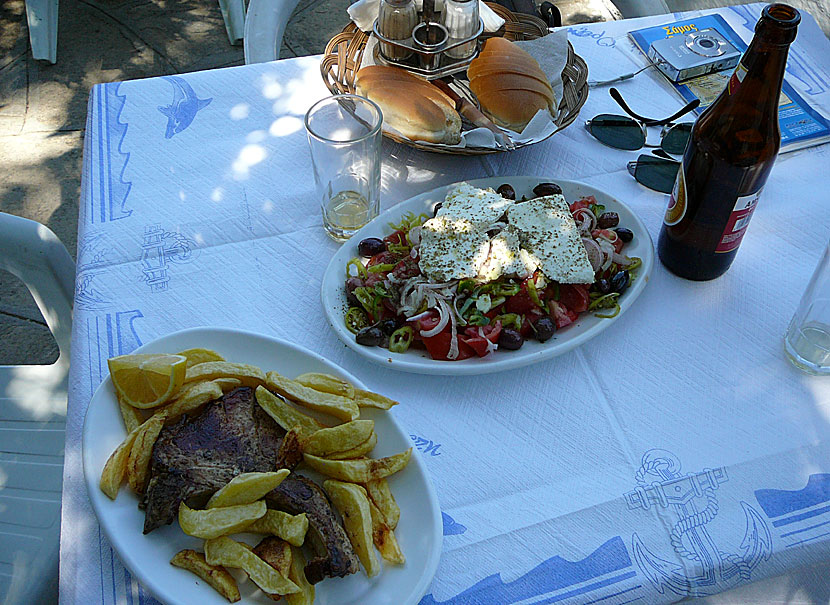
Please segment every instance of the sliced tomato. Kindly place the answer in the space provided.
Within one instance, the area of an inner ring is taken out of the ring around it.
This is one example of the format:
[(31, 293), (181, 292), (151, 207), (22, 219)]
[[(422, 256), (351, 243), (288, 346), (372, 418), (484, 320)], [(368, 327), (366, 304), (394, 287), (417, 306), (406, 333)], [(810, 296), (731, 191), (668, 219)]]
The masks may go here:
[(579, 314), (587, 309), (590, 302), (588, 287), (580, 284), (560, 284), (560, 295), (559, 302), (569, 310)]
[(383, 241), (394, 244), (406, 244), (406, 235), (402, 230), (398, 230), (383, 238)]
[(367, 263), (367, 266), (372, 266), (380, 264), (393, 264), (397, 262), (397, 258), (392, 252), (388, 251), (383, 251), (371, 257)]
[(618, 254), (620, 253), (624, 244), (615, 231), (607, 229), (597, 229), (592, 231), (592, 235), (595, 239), (601, 237), (609, 241), (614, 246), (615, 250)]
[(579, 209), (584, 208), (589, 208), (593, 204), (597, 204), (595, 196), (586, 196), (572, 203), (569, 207), (572, 213)]
[[(449, 328), (432, 337), (424, 337), (422, 340), (432, 358), (438, 360), (448, 360), (448, 356), (452, 336)], [(460, 360), (468, 358), (475, 354), (474, 350), (467, 344), (463, 340), (459, 339), (458, 344), (459, 353), (456, 360)]]
[(463, 335), (459, 335), (461, 341), (471, 347), (478, 357), (483, 357), (488, 354), (489, 348), (489, 343), (497, 343), (501, 330), (501, 322), (498, 321), (493, 324), (485, 326), (470, 326), (465, 329)]
[(551, 315), (555, 323), (557, 329), (560, 329), (574, 322), (577, 318), (578, 314), (556, 301), (551, 300), (548, 304), (550, 305)]
[(440, 319), (438, 313), (431, 310), (429, 314), (424, 316), (417, 320), (417, 330), (424, 331), (428, 331), (434, 328), (438, 324)]
[(418, 275), (421, 273), (418, 261), (408, 256), (397, 263), (392, 272), (395, 277), (403, 279), (413, 277)]

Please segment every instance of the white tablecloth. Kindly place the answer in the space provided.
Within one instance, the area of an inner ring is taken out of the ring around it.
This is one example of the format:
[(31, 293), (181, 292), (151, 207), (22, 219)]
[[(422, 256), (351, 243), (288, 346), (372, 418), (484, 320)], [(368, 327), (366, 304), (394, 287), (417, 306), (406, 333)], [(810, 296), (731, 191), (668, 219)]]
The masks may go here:
[[(408, 429), (436, 484), (444, 520), (444, 556), (423, 604), (590, 603), (668, 603), (690, 595), (707, 595), (830, 559), (830, 381), (801, 375), (783, 358), (782, 336), (830, 232), (830, 144), (779, 157), (734, 265), (724, 277), (703, 284), (678, 279), (658, 264), (637, 305), (598, 338), (569, 354), (525, 369), (476, 377), (452, 378), (409, 375), (374, 366), (343, 346), (326, 325), (319, 299), (320, 278), (337, 245), (323, 235), (302, 116), (311, 103), (328, 94), (320, 79), (318, 56), (257, 65), (96, 86), (91, 96), (85, 148), (63, 504), (60, 585), (62, 603), (142, 603), (152, 601), (110, 549), (88, 504), (80, 455), (82, 422), (90, 397), (106, 374), (106, 359), (175, 330), (202, 325), (238, 327), (273, 335), (317, 351), (401, 403), (393, 412)], [(657, 237), (667, 198), (639, 186), (624, 167), (637, 154), (607, 149), (589, 136), (579, 121), (543, 144), (482, 159), (428, 154), (384, 142), (383, 208), (437, 186), (469, 178), (524, 174), (586, 181), (629, 203)], [(590, 66), (592, 79), (606, 79), (645, 64), (625, 35), (626, 30), (671, 20), (665, 16), (570, 27), (570, 40)], [(830, 44), (807, 14), (791, 53), (792, 80), (825, 115), (830, 115)], [(634, 110), (655, 117), (670, 114), (683, 104), (658, 74), (646, 72), (618, 86)], [(748, 40), (762, 4), (719, 11)], [(596, 89), (582, 110), (582, 119), (617, 108), (605, 89)]]

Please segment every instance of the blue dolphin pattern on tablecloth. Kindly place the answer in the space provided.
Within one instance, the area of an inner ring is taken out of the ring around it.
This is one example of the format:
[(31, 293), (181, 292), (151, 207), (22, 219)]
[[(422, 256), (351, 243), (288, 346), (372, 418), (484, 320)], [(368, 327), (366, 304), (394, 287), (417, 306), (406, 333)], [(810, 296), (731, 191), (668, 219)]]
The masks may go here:
[(183, 78), (176, 76), (164, 76), (165, 80), (169, 81), (174, 87), (173, 101), (168, 106), (159, 106), (158, 110), (168, 118), (165, 135), (165, 139), (169, 139), (188, 128), (195, 118), (198, 111), (208, 106), (211, 102), (212, 98), (199, 99), (194, 90)]
[[(630, 579), (637, 575), (622, 538), (617, 536), (608, 540), (584, 559), (574, 562), (569, 561), (557, 555), (548, 559), (515, 580), (504, 583), (499, 573), (488, 576), (462, 592), (444, 601), (438, 601), (429, 593), (420, 601), (420, 605), (506, 605), (533, 598), (548, 597), (533, 601), (535, 605), (544, 605), (558, 602), (581, 595), (585, 598), (591, 593)], [(634, 596), (633, 590), (641, 590), (640, 585), (623, 590), (629, 598)], [(597, 592), (590, 596), (599, 603), (607, 597), (596, 598)], [(576, 585), (582, 585), (564, 592), (556, 592)], [(586, 585), (581, 584), (592, 580), (598, 580)], [(599, 579), (610, 574), (616, 575)]]

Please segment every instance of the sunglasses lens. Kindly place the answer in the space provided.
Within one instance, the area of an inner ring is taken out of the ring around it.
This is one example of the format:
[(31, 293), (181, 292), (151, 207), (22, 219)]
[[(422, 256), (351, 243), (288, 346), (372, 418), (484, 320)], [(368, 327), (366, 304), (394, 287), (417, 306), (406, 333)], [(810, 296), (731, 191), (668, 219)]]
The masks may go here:
[(690, 136), (692, 125), (691, 123), (682, 123), (673, 126), (666, 131), (661, 141), (661, 148), (669, 154), (683, 154)]
[(639, 124), (630, 118), (608, 114), (601, 114), (591, 120), (589, 126), (590, 133), (601, 142), (611, 147), (624, 150), (637, 150), (642, 148), (645, 142), (645, 136)]
[(679, 162), (668, 160), (653, 156), (645, 155), (640, 155), (636, 164), (634, 176), (637, 181), (648, 188), (665, 193), (670, 193), (674, 184), (680, 164)]

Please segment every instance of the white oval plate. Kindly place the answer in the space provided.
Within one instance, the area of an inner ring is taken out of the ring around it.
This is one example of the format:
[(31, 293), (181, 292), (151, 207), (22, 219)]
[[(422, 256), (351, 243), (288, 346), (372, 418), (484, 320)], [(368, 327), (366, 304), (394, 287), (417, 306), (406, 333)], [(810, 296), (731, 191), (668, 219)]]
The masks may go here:
[(554, 182), (560, 186), (567, 201), (571, 203), (584, 196), (592, 195), (609, 210), (619, 213), (621, 227), (629, 228), (634, 234), (634, 240), (625, 247), (625, 254), (642, 258), (642, 265), (638, 270), (636, 279), (620, 299), (620, 312), (616, 318), (599, 318), (590, 313), (583, 313), (575, 323), (557, 332), (552, 339), (544, 343), (529, 340), (517, 351), (497, 351), (483, 358), (471, 358), (459, 361), (440, 361), (431, 359), (425, 350), (411, 349), (405, 353), (393, 353), (383, 348), (358, 345), (344, 323), (344, 311), (347, 307), (344, 284), (346, 263), (357, 255), (357, 243), (368, 237), (383, 238), (391, 233), (389, 222), (397, 222), (407, 212), (431, 214), (435, 204), (442, 201), (454, 184), (437, 188), (404, 201), (383, 213), (360, 230), (337, 251), (327, 268), (322, 281), (322, 304), (328, 320), (338, 337), (349, 347), (365, 358), (388, 368), (417, 373), (444, 375), (472, 375), (511, 369), (546, 360), (569, 351), (591, 339), (617, 321), (630, 308), (647, 284), (654, 264), (653, 244), (649, 233), (639, 218), (628, 206), (604, 192), (584, 183), (544, 177), (515, 176), (486, 178), (466, 181), (477, 187), (495, 189), (506, 182), (512, 185), (518, 198), (533, 196), (532, 189), (541, 182)]
[[(170, 605), (227, 605), (227, 601), (197, 576), (168, 564), (174, 554), (186, 548), (203, 551), (203, 541), (184, 534), (175, 522), (143, 536), (144, 512), (138, 509), (137, 498), (125, 484), (114, 502), (99, 490), (100, 474), (107, 459), (126, 435), (111, 380), (108, 376), (94, 394), (86, 414), (82, 446), (85, 478), (90, 499), (102, 528), (124, 564), (155, 597)], [(434, 489), (418, 452), (414, 451), (408, 467), (388, 480), (402, 512), (396, 535), (406, 559), (405, 566), (386, 565), (378, 576), (369, 580), (363, 570), (345, 578), (326, 579), (316, 585), (315, 605), (396, 605), (417, 603), (426, 592), (437, 568), (442, 546), (442, 518)], [(196, 328), (174, 333), (142, 346), (135, 352), (154, 353), (173, 353), (195, 347), (213, 348), (230, 361), (253, 364), (292, 377), (305, 372), (325, 372), (337, 375), (362, 388), (360, 381), (324, 358), (298, 346), (265, 336), (230, 329)], [(361, 417), (374, 420), (379, 442), (372, 454), (376, 457), (391, 455), (411, 447), (408, 433), (397, 424), (392, 413), (363, 407)], [(239, 583), (243, 603), (271, 603), (270, 599), (248, 580)], [(302, 473), (318, 479), (318, 475), (303, 468)]]

